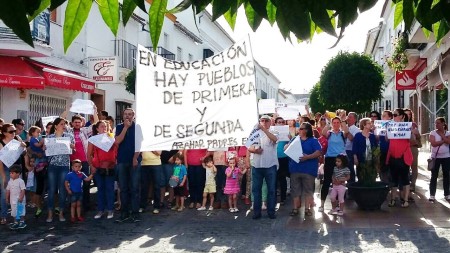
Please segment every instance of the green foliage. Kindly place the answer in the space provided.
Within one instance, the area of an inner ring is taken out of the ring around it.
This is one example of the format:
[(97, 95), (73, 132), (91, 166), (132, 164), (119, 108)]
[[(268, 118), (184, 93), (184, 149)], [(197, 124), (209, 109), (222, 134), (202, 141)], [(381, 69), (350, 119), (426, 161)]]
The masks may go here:
[(367, 55), (357, 53), (341, 52), (338, 55), (332, 58), (323, 69), (321, 73), (320, 82), (319, 97), (329, 111), (337, 108), (341, 108), (358, 113), (362, 113), (370, 110), (372, 103), (380, 98), (382, 94), (384, 80), (383, 69)]
[(327, 108), (320, 97), (320, 83), (316, 83), (310, 92), (309, 102), (309, 106), (312, 110), (312, 111), (316, 113), (317, 112), (323, 113), (327, 110), (332, 110), (335, 108)]
[(377, 149), (372, 150), (372, 159), (367, 160), (363, 163), (360, 163), (358, 167), (357, 165), (358, 177), (358, 182), (362, 185), (367, 187), (374, 186), (376, 182), (377, 174), (379, 170), (380, 166), (380, 156), (381, 152), (379, 147), (375, 148)]
[[(180, 4), (169, 12), (175, 13), (193, 7), (193, 12), (198, 13), (205, 9), (207, 5), (212, 4), (214, 20), (225, 14), (230, 25), (234, 27), (237, 11), (236, 6), (244, 5), (248, 21), (253, 30), (257, 29), (263, 19), (268, 20), (272, 26), (276, 20), (282, 36), (285, 40), (290, 40), (293, 34), (298, 41), (310, 41), (315, 34), (323, 31), (337, 38), (337, 44), (342, 37), (346, 27), (353, 23), (360, 13), (373, 7), (379, 0), (251, 0), (179, 0)], [(25, 42), (33, 46), (31, 35), (28, 22), (40, 12), (47, 8), (54, 9), (67, 1), (69, 2), (66, 11), (68, 21), (64, 26), (64, 48), (67, 49), (79, 33), (85, 23), (93, 0), (0, 0), (0, 19), (18, 35)], [(395, 24), (399, 25), (403, 19), (405, 23), (405, 30), (410, 30), (414, 17), (428, 32), (434, 32), (438, 44), (450, 30), (450, 0), (392, 0), (395, 7)], [(150, 21), (150, 36), (155, 49), (158, 44), (159, 36), (161, 32), (167, 5), (167, 0), (153, 0), (149, 11)], [(113, 34), (117, 33), (118, 22), (117, 15), (117, 7), (120, 0), (99, 0), (100, 9), (105, 23), (109, 26)], [(122, 17), (125, 25), (136, 7), (146, 12), (145, 5), (145, 0), (123, 0)]]
[(135, 91), (136, 73), (136, 68), (132, 68), (134, 69), (130, 71), (125, 79), (126, 83), (125, 81), (126, 91), (127, 91), (132, 94), (135, 95)]
[(401, 72), (405, 69), (408, 64), (408, 58), (406, 54), (406, 50), (408, 47), (408, 40), (406, 35), (402, 35), (394, 41), (394, 48), (395, 46), (394, 52), (391, 56), (387, 57), (387, 61), (386, 61), (389, 67), (395, 71)]

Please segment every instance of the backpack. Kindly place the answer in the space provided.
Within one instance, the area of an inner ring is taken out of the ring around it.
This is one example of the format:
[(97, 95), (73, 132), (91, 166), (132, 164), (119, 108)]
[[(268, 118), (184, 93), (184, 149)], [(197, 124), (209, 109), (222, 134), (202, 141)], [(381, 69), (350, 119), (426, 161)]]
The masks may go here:
[[(340, 131), (340, 133), (344, 143), (345, 146), (346, 143), (346, 139), (344, 135), (343, 131)], [(327, 139), (328, 141), (331, 136), (331, 133), (333, 132), (329, 131), (328, 130), (328, 135)]]

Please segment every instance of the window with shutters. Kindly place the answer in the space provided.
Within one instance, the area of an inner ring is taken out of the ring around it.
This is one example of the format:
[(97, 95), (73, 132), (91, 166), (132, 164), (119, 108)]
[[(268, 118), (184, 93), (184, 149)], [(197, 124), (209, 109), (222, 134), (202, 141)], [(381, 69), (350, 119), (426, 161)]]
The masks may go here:
[(30, 94), (29, 106), (28, 121), (30, 125), (34, 125), (37, 121), (41, 119), (41, 117), (52, 116), (58, 116), (62, 114), (66, 109), (66, 105), (67, 101), (66, 99), (47, 96), (35, 94)]

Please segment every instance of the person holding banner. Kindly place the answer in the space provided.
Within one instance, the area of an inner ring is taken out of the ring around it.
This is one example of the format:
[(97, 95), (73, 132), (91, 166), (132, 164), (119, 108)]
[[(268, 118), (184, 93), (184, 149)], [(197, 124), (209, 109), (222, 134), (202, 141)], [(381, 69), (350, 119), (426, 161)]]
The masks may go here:
[(189, 208), (200, 208), (203, 198), (203, 191), (205, 186), (206, 176), (206, 171), (203, 169), (202, 164), (203, 160), (208, 156), (212, 154), (205, 149), (192, 149), (190, 150), (184, 150), (185, 166), (187, 168), (188, 178), (188, 182), (190, 199), (190, 203)]
[(254, 168), (252, 168), (252, 191), (254, 198), (254, 203), (253, 207), (254, 213), (252, 218), (257, 219), (261, 218), (262, 198), (262, 190), (263, 180), (266, 181), (268, 189), (268, 199), (267, 212), (270, 219), (275, 219), (276, 193), (276, 173), (278, 164), (276, 144), (278, 140), (277, 134), (270, 131), (271, 119), (267, 114), (260, 117), (257, 127), (262, 130), (261, 137), (259, 137), (258, 141), (249, 148), (249, 152), (253, 153), (253, 158)]
[(116, 143), (118, 144), (117, 169), (121, 198), (121, 216), (115, 221), (120, 223), (130, 219), (134, 222), (140, 222), (138, 210), (139, 206), (140, 169), (140, 166), (138, 162), (139, 152), (135, 152), (135, 141), (136, 125), (134, 121), (135, 117), (135, 111), (131, 108), (126, 108), (123, 112), (123, 123), (118, 125), (117, 125), (115, 134), (116, 138)]
[[(398, 187), (402, 186), (401, 202), (401, 206), (405, 208), (409, 206), (408, 200), (410, 188), (409, 169), (412, 163), (413, 158), (410, 146), (410, 139), (389, 139), (389, 147), (386, 162), (390, 166), (392, 182), (393, 183), (392, 192), (392, 198), (389, 204), (391, 206), (395, 206), (397, 190)], [(394, 122), (407, 122), (408, 118), (403, 109), (397, 107), (393, 114)]]
[[(8, 222), (6, 220), (7, 216), (7, 209), (8, 211), (6, 200), (6, 192), (5, 188), (10, 178), (10, 174), (9, 167), (5, 165), (3, 161), (0, 161), (0, 172), (1, 194), (1, 198), (0, 203), (1, 207), (0, 220), (0, 224), (4, 225)], [(2, 125), (0, 132), (0, 151), (9, 143), (14, 140), (21, 142), (21, 147), (26, 147), (26, 145), (19, 136), (16, 136), (16, 127), (12, 124), (7, 123)], [(14, 164), (20, 165), (20, 158)]]
[[(91, 141), (88, 143), (87, 158), (91, 171), (94, 176), (97, 186), (97, 206), (98, 212), (93, 219), (99, 219), (107, 210), (107, 218), (112, 219), (114, 214), (113, 210), (114, 206), (114, 192), (115, 170), (118, 144), (116, 140), (107, 152), (106, 151), (96, 146)], [(110, 134), (107, 130), (107, 121), (102, 120), (94, 124), (92, 129), (93, 133), (91, 138), (97, 135), (106, 134)], [(126, 132), (122, 131), (124, 136)]]
[(334, 117), (331, 121), (332, 125), (332, 129), (328, 126), (323, 129), (322, 134), (328, 141), (327, 153), (325, 154), (324, 171), (324, 180), (321, 189), (321, 205), (318, 210), (323, 213), (324, 209), (324, 205), (329, 191), (330, 185), (332, 182), (332, 176), (335, 164), (335, 159), (338, 155), (342, 154), (346, 154), (345, 149), (345, 143), (346, 137), (348, 133), (348, 128), (345, 122), (343, 114), (342, 119), (338, 117)]
[[(314, 199), (313, 197), (315, 185), (315, 178), (317, 178), (319, 158), (322, 154), (319, 142), (313, 135), (313, 126), (309, 123), (302, 123), (299, 129), (299, 134), (303, 155), (300, 159), (300, 162), (295, 161), (289, 157), (289, 171), (291, 175), (291, 194), (293, 198), (293, 208), (289, 216), (295, 216), (299, 214), (299, 210), (301, 206), (301, 197), (305, 198), (305, 216), (311, 216), (313, 213), (311, 209), (314, 205)], [(284, 147), (287, 148), (288, 144)]]
[[(66, 196), (65, 181), (65, 175), (69, 172), (70, 166), (70, 154), (56, 154), (58, 155), (48, 156), (48, 164), (49, 164), (47, 172), (48, 172), (48, 201), (47, 205), (48, 209), (48, 216), (46, 221), (49, 223), (53, 221), (53, 210), (54, 206), (55, 194), (58, 189), (59, 193), (59, 219), (61, 222), (65, 221), (64, 215), (63, 213), (65, 205)], [(70, 138), (70, 147), (72, 151), (75, 149), (75, 145), (73, 136), (65, 131), (66, 120), (62, 118), (56, 118), (53, 123), (50, 133), (47, 137), (47, 139), (56, 138)], [(43, 149), (45, 150), (46, 146), (44, 145)]]
[(434, 168), (432, 169), (429, 190), (430, 188), (430, 194), (429, 201), (434, 203), (437, 184), (437, 180), (439, 172), (439, 169), (442, 165), (443, 179), (443, 187), (445, 199), (450, 202), (450, 193), (449, 189), (450, 185), (450, 154), (449, 150), (450, 138), (450, 132), (448, 131), (446, 122), (443, 117), (437, 117), (435, 123), (436, 129), (430, 132), (429, 139), (432, 149), (432, 158), (435, 158)]

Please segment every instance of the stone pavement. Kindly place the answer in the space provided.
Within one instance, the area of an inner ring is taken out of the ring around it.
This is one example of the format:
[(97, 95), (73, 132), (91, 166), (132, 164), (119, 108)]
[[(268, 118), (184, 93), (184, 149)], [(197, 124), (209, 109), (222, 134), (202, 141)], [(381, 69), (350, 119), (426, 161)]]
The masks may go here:
[[(438, 182), (437, 202), (433, 204), (427, 201), (428, 195), (429, 172), (421, 169), (413, 204), (408, 208), (395, 207), (389, 208), (385, 202), (380, 211), (360, 211), (353, 201), (347, 200), (345, 216), (337, 217), (315, 211), (314, 215), (310, 217), (299, 216), (289, 217), (291, 203), (281, 206), (277, 213), (277, 219), (271, 220), (266, 217), (256, 221), (251, 219), (251, 212), (246, 210), (248, 206), (240, 205), (240, 213), (232, 214), (227, 210), (199, 211), (187, 209), (181, 213), (165, 209), (158, 215), (143, 213), (141, 222), (135, 223), (116, 224), (112, 221), (104, 219), (98, 221), (93, 219), (94, 212), (88, 212), (86, 223), (80, 224), (61, 223), (56, 221), (50, 224), (45, 223), (45, 217), (36, 220), (31, 216), (27, 217), (28, 228), (18, 231), (10, 231), (5, 227), (0, 227), (0, 250), (4, 252), (46, 252), (53, 251), (76, 252), (254, 252), (408, 252), (450, 252), (450, 204), (443, 199), (442, 182)], [(426, 154), (420, 154), (421, 166), (426, 162)], [(326, 211), (330, 210), (330, 204), (327, 200)]]

